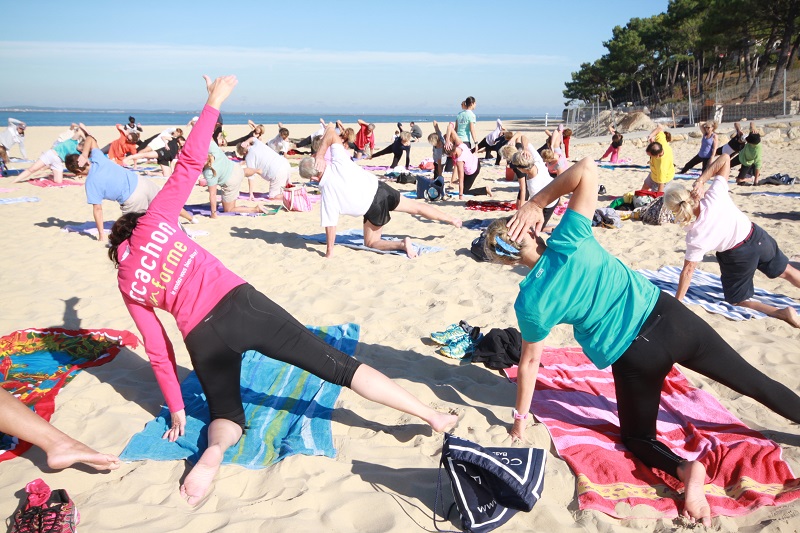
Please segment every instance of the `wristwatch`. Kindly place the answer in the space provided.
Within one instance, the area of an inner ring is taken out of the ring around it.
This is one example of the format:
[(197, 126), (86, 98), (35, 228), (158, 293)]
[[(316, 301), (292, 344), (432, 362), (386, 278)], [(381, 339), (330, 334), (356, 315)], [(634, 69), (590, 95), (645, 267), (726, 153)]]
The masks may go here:
[(512, 414), (514, 419), (517, 420), (525, 420), (528, 418), (529, 414), (527, 412), (523, 414), (519, 413), (515, 408), (512, 408)]

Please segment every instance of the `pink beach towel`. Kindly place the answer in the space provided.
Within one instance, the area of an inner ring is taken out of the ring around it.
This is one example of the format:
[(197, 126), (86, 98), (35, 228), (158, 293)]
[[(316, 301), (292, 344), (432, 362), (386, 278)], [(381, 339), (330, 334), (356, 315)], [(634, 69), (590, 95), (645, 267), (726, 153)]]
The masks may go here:
[(37, 179), (28, 180), (27, 183), (38, 187), (45, 188), (62, 188), (72, 186), (83, 186), (85, 182), (73, 180), (67, 179), (63, 179), (62, 183), (58, 184), (51, 180), (46, 178), (39, 178)]
[[(682, 492), (682, 485), (671, 476), (645, 466), (623, 446), (620, 439), (613, 377), (610, 368), (600, 370), (590, 363), (580, 348), (545, 348), (530, 411), (547, 427), (559, 454), (577, 475), (577, 489), (580, 509), (594, 509), (618, 518), (643, 517), (641, 510), (634, 511), (635, 506), (645, 505), (654, 508), (653, 517), (676, 517), (679, 511), (674, 499)], [(781, 448), (758, 432), (748, 428), (730, 413), (711, 395), (693, 387), (675, 366), (665, 380), (657, 426), (658, 437), (679, 455), (705, 464), (710, 481), (704, 486), (713, 515), (741, 516), (763, 506), (782, 505), (800, 498), (800, 479), (795, 479), (789, 465), (781, 459)], [(517, 367), (505, 371), (511, 381), (515, 381)]]

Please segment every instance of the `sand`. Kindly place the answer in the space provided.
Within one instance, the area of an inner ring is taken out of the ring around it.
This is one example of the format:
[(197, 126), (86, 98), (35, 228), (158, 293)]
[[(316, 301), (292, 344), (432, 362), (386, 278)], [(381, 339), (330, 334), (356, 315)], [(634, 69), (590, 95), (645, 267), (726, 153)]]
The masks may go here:
[[(446, 249), (414, 260), (337, 247), (332, 259), (324, 259), (324, 245), (308, 243), (297, 235), (321, 232), (317, 207), (310, 213), (279, 212), (276, 216), (205, 219), (192, 228), (210, 232), (197, 240), (231, 268), (307, 324), (359, 323), (363, 331), (357, 357), (391, 376), (427, 404), (457, 410), (463, 417), (455, 433), (488, 446), (506, 444), (516, 386), (484, 367), (447, 359), (435, 353), (427, 335), (461, 319), (485, 328), (517, 326), (512, 305), (525, 270), (477, 263), (467, 251), (477, 232), (396, 214), (385, 231)], [(222, 532), (275, 531), (400, 532), (432, 530), (431, 518), (442, 439), (421, 422), (365, 400), (344, 389), (332, 420), (337, 458), (294, 456), (266, 470), (252, 471), (235, 466), (222, 467), (207, 501), (194, 510), (181, 500), (177, 490), (188, 469), (186, 462), (136, 462), (104, 475), (77, 467), (53, 473), (38, 448), (0, 465), (0, 516), (9, 517), (19, 504), (24, 484), (40, 476), (54, 488), (67, 488), (82, 515), (81, 531)], [(44, 189), (0, 178), (0, 187), (15, 188), (0, 197), (38, 196), (41, 202), (0, 206), (2, 265), (0, 333), (31, 327), (112, 328), (138, 332), (123, 305), (105, 247), (90, 237), (63, 232), (62, 225), (93, 220), (82, 188)], [(58, 395), (52, 424), (99, 450), (119, 454), (129, 439), (157, 414), (163, 400), (142, 348), (122, 351), (112, 363), (82, 372)], [(615, 519), (598, 512), (578, 510), (574, 475), (555, 452), (545, 427), (536, 424), (526, 432), (532, 444), (549, 451), (543, 498), (530, 513), (518, 513), (501, 531), (684, 531), (681, 520)], [(693, 306), (692, 310), (709, 323), (751, 363), (800, 393), (800, 332), (775, 319), (735, 322)], [(684, 234), (676, 225), (655, 227), (628, 220), (620, 230), (594, 230), (600, 243), (634, 269), (683, 264)], [(800, 437), (797, 426), (714, 382), (689, 372), (691, 382), (712, 394), (747, 425), (777, 439), (793, 471), (800, 472)], [(775, 238), (790, 257), (800, 254), (799, 199), (753, 196), (750, 188), (732, 187), (736, 204)], [(797, 531), (800, 526), (800, 501), (783, 507), (766, 507), (744, 517), (714, 519), (715, 531)], [(764, 145), (765, 175), (780, 172), (798, 174), (800, 145), (796, 142)], [(639, 188), (646, 174), (641, 172), (600, 170), (609, 197)], [(35, 159), (64, 128), (28, 128), (28, 154)], [(606, 137), (584, 141), (572, 139), (571, 158), (600, 157), (609, 142)], [(175, 344), (181, 380), (192, 368), (173, 319), (163, 321)], [(758, 273), (755, 285), (800, 299), (800, 291), (781, 280), (770, 280)], [(498, 214), (468, 211), (455, 199), (439, 207), (464, 219), (494, 217)], [(546, 340), (549, 346), (575, 346), (570, 327), (559, 325)], [(678, 166), (697, 152), (697, 138), (673, 144)], [(620, 155), (645, 164), (647, 155), (630, 140)], [(395, 125), (381, 123), (376, 131), (379, 146), (390, 142)], [(498, 199), (515, 199), (515, 184), (494, 184)], [(431, 156), (425, 140), (412, 146), (412, 163)], [(502, 168), (487, 167), (480, 173), (479, 186), (499, 178)], [(115, 138), (113, 127), (92, 128), (102, 144)], [(108, 201), (103, 207), (107, 221), (119, 216), (119, 207)], [(316, 125), (291, 126), (292, 137), (310, 134)], [(207, 192), (196, 186), (189, 203), (207, 202)], [(359, 218), (342, 217), (340, 229), (361, 227)], [(710, 255), (699, 268), (719, 274), (718, 265)], [(493, 129), (492, 122), (479, 122), (479, 136)], [(535, 146), (545, 139), (540, 130), (530, 132)], [(230, 135), (241, 135), (246, 126), (227, 126)], [(763, 190), (780, 191), (790, 187), (759, 187)], [(390, 164), (389, 155), (374, 164)], [(162, 127), (147, 126), (146, 135)], [(426, 137), (431, 124), (422, 124)]]

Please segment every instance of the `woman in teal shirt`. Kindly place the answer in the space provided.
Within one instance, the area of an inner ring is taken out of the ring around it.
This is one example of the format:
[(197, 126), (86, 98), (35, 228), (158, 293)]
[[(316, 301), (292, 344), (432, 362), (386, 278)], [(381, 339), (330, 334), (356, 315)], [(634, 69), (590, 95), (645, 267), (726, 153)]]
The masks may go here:
[(457, 115), (456, 122), (456, 132), (459, 138), (471, 148), (475, 147), (474, 139), (476, 138), (475, 129), (476, 117), (474, 111), (476, 102), (474, 97), (468, 96), (462, 103), (462, 111)]
[[(509, 220), (494, 221), (487, 232), (486, 249), (488, 256), (497, 262), (526, 265), (532, 270), (521, 283), (515, 309), (523, 339), (513, 425), (510, 431), (512, 437), (522, 439), (534, 391), (544, 341), (553, 326), (564, 323), (573, 325), (575, 337), (591, 361), (599, 368), (611, 366), (615, 384), (622, 442), (646, 465), (667, 472), (685, 484), (685, 502), (684, 515), (710, 526), (710, 510), (704, 492), (706, 468), (698, 461), (689, 461), (677, 455), (656, 438), (656, 425), (663, 382), (674, 363), (679, 363), (758, 401), (790, 420), (800, 424), (800, 397), (787, 387), (766, 376), (750, 365), (705, 322), (670, 295), (659, 291), (654, 285), (603, 249), (593, 236), (591, 222), (596, 206), (598, 186), (596, 164), (587, 158), (568, 169), (538, 193)], [(559, 197), (572, 193), (569, 208), (546, 243), (538, 235), (543, 220), (542, 207)]]

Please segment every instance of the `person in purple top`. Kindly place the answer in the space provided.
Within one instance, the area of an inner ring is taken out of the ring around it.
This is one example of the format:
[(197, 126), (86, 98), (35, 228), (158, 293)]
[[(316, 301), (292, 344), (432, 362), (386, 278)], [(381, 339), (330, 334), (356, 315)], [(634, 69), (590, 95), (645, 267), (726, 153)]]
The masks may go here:
[(143, 337), (145, 349), (171, 414), (171, 426), (162, 437), (174, 441), (185, 432), (186, 417), (177, 376), (174, 349), (154, 309), (161, 309), (173, 315), (181, 332), (193, 366), (208, 401), (211, 422), (208, 428), (208, 447), (186, 477), (180, 491), (189, 504), (196, 505), (205, 495), (218, 470), (225, 452), (241, 438), (245, 420), (240, 391), (241, 354), (251, 349), (273, 358), (292, 364), (335, 384), (346, 386), (363, 397), (420, 418), (438, 432), (449, 430), (458, 422), (456, 415), (437, 411), (426, 405), (380, 372), (338, 351), (311, 333), (290, 314), (225, 267), (219, 260), (179, 230), (176, 219), (204, 165), (220, 107), (238, 82), (235, 76), (225, 76), (212, 81), (207, 77), (208, 100), (185, 145), (174, 172), (144, 212), (128, 213), (118, 219), (111, 231), (109, 257), (118, 269), (118, 285), (125, 304)]

